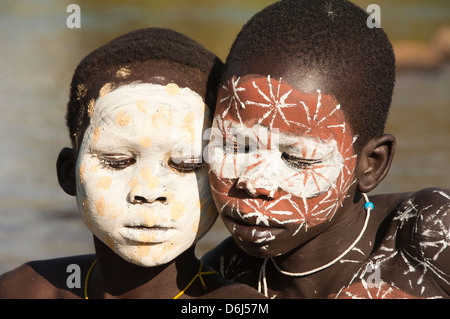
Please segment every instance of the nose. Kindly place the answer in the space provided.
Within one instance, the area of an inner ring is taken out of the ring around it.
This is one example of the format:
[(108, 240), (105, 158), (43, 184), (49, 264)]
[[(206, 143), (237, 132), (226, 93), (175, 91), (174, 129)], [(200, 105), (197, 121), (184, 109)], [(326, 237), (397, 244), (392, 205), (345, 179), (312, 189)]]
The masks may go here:
[(237, 188), (242, 190), (249, 194), (250, 196), (255, 197), (264, 196), (269, 198), (272, 199), (275, 197), (275, 193), (276, 191), (274, 187), (255, 187), (250, 180), (246, 179), (242, 179), (240, 178), (237, 183), (236, 186)]
[(163, 204), (168, 202), (167, 191), (161, 184), (159, 178), (152, 174), (151, 170), (147, 166), (146, 168), (141, 169), (135, 178), (131, 180), (129, 184), (131, 188), (128, 195), (128, 201), (132, 204), (145, 204), (157, 202), (163, 203)]
[(236, 183), (237, 188), (244, 191), (253, 197), (265, 196), (271, 199), (275, 198), (277, 195), (279, 186), (278, 183), (278, 177), (276, 173), (271, 169), (269, 164), (261, 163), (260, 165), (252, 166), (245, 171), (238, 179)]
[(145, 204), (157, 202), (163, 203), (167, 203), (168, 199), (165, 193), (162, 189), (149, 190), (144, 187), (137, 185), (130, 190), (128, 197), (128, 201), (132, 204)]
[(143, 204), (157, 202), (165, 203), (167, 200), (167, 198), (163, 196), (160, 196), (156, 198), (149, 198), (148, 196), (144, 196), (136, 195), (131, 197), (130, 198), (130, 202), (133, 204)]

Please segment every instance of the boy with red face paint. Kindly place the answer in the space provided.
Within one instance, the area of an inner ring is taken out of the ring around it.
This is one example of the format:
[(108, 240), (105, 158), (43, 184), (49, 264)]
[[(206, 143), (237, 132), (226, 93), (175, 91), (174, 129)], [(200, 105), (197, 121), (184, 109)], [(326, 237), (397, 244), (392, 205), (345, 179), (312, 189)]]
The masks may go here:
[(213, 196), (222, 219), (232, 236), (203, 257), (226, 277), (252, 286), (270, 298), (448, 298), (450, 291), (450, 191), (433, 188), (407, 193), (367, 196), (387, 175), (395, 151), (396, 139), (384, 131), (395, 79), (395, 61), (390, 42), (382, 29), (367, 27), (367, 13), (348, 1), (303, 1), (288, 0), (275, 3), (253, 17), (243, 28), (231, 48), (218, 98), (209, 150), (210, 176)]

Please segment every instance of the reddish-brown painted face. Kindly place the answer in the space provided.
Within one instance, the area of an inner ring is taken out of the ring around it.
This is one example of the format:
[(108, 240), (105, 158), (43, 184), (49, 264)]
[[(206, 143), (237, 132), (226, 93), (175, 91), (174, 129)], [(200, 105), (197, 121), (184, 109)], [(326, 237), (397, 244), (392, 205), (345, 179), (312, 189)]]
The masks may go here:
[(294, 89), (280, 79), (258, 76), (246, 76), (242, 78), (232, 77), (220, 88), (209, 149), (210, 177), (215, 200), (225, 224), (239, 245), (252, 255), (265, 256), (282, 254), (290, 250), (286, 242), (306, 232), (312, 227), (331, 219), (342, 203), (355, 179), (353, 173), (356, 161), (356, 156), (352, 147), (355, 139), (338, 103), (334, 97), (317, 92), (310, 94)]

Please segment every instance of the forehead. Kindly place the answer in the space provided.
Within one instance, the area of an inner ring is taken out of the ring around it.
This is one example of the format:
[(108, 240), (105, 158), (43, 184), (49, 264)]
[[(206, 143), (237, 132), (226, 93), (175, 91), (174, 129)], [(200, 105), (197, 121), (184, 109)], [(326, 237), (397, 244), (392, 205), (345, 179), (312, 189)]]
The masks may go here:
[(128, 82), (133, 81), (143, 83), (166, 85), (172, 83), (176, 83), (180, 87), (185, 87), (189, 88), (203, 97), (206, 95), (206, 84), (208, 80), (208, 74), (198, 69), (187, 66), (181, 66), (178, 64), (172, 62), (161, 60), (150, 60), (132, 64), (130, 68), (131, 72), (127, 75), (126, 80)]
[(113, 137), (115, 145), (123, 140), (131, 140), (144, 135), (148, 136), (154, 142), (168, 143), (170, 139), (190, 143), (201, 141), (202, 132), (209, 124), (209, 110), (201, 97), (195, 92), (188, 88), (181, 88), (176, 84), (161, 85), (144, 83), (127, 85), (122, 86), (100, 98), (96, 101), (88, 130), (89, 134), (84, 136), (93, 136), (92, 141), (96, 143), (110, 142)]
[(275, 79), (270, 76), (249, 75), (242, 77), (232, 77), (219, 88), (218, 107), (217, 114), (232, 121), (237, 121), (247, 126), (262, 125), (271, 129), (276, 128), (281, 132), (289, 134), (311, 136), (328, 139), (344, 135), (351, 135), (350, 127), (347, 122), (338, 102), (335, 97), (322, 93), (318, 87), (311, 94), (295, 88), (281, 78)]
[[(149, 60), (142, 62), (143, 61), (132, 62), (128, 65), (118, 66), (112, 78), (108, 72), (108, 76), (95, 76), (86, 83), (79, 83), (77, 86), (77, 99), (83, 99), (84, 108), (78, 108), (75, 112), (84, 113), (81, 120), (76, 126), (75, 139), (74, 143), (77, 150), (78, 149), (85, 133), (85, 131), (91, 122), (94, 106), (99, 100), (113, 89), (135, 83), (160, 85), (165, 86), (175, 82), (181, 88), (188, 88), (199, 95), (205, 102), (208, 95), (207, 88), (208, 78), (208, 74), (194, 67), (184, 66), (168, 61), (162, 60)], [(79, 116), (83, 114), (74, 114), (74, 116)]]
[(173, 109), (174, 112), (179, 113), (193, 112), (197, 115), (209, 114), (209, 110), (200, 95), (187, 87), (181, 87), (175, 83), (170, 83), (166, 85), (143, 83), (132, 84), (124, 85), (110, 92), (97, 100), (95, 104), (92, 116), (92, 121), (101, 120), (109, 115), (115, 114), (123, 109), (128, 108), (130, 113), (143, 114), (147, 114), (148, 111), (157, 112), (161, 110)]

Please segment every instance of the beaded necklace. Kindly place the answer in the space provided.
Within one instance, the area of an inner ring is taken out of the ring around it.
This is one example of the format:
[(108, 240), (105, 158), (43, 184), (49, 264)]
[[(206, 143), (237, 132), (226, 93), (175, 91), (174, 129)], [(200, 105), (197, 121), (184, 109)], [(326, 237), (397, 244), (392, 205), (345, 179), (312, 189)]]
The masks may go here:
[[(171, 299), (177, 299), (185, 293), (190, 286), (194, 283), (197, 278), (199, 278), (202, 285), (204, 289), (206, 289), (206, 285), (202, 275), (206, 275), (215, 274), (218, 272), (214, 271), (202, 271), (203, 264), (201, 260), (200, 261), (200, 266), (198, 271), (196, 274), (186, 286), (183, 290), (182, 290), (174, 297)], [(84, 298), (89, 300), (87, 291), (89, 279), (92, 272), (98, 260), (94, 260), (89, 269), (85, 279), (84, 292)]]
[(266, 269), (267, 261), (270, 259), (277, 270), (281, 273), (288, 276), (295, 277), (300, 277), (308, 275), (320, 271), (329, 267), (337, 262), (345, 256), (350, 250), (354, 248), (359, 241), (363, 235), (366, 229), (370, 217), (370, 213), (374, 207), (373, 203), (369, 201), (368, 197), (364, 192), (362, 194), (366, 202), (364, 208), (366, 211), (366, 216), (364, 224), (362, 229), (359, 235), (349, 247), (341, 254), (333, 260), (326, 264), (311, 270), (299, 273), (294, 273), (285, 271), (279, 268), (275, 262), (272, 257), (265, 258), (260, 270), (258, 282), (258, 291), (268, 297), (268, 291), (266, 275)]

